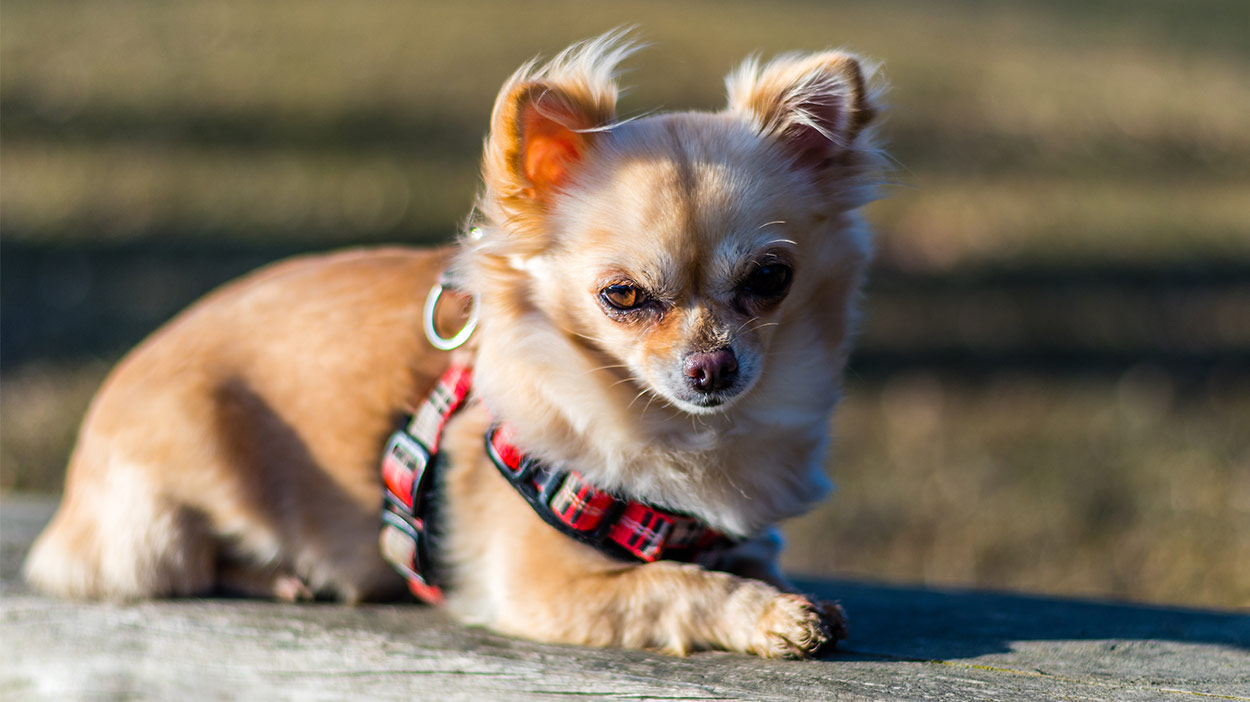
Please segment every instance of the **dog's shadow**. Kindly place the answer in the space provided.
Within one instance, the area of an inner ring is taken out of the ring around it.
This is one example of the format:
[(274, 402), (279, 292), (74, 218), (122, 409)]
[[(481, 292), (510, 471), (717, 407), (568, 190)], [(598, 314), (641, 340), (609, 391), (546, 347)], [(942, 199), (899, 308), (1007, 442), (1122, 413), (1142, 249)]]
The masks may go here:
[(829, 659), (886, 660), (943, 660), (967, 658), (1012, 651), (1014, 643), (1027, 641), (1156, 640), (1229, 646), (1250, 651), (1250, 614), (1127, 604), (966, 590), (911, 587), (841, 580), (798, 578), (795, 585), (821, 599), (840, 601), (846, 609), (850, 625), (850, 638), (822, 657)]

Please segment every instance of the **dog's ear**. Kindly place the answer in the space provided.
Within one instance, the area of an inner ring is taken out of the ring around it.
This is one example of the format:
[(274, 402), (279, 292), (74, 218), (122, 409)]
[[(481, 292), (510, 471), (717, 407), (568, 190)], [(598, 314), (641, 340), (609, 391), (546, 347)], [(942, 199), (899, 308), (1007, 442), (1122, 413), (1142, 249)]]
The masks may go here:
[(544, 81), (535, 81), (519, 86), (510, 97), (513, 109), (513, 148), (512, 165), (523, 194), (544, 203), (569, 180), (571, 173), (586, 154), (596, 136), (594, 129), (609, 123), (613, 116), (612, 105), (596, 100), (585, 94), (573, 93)]
[(805, 55), (792, 54), (779, 57), (764, 65), (753, 59), (748, 60), (726, 78), (729, 108), (752, 122), (761, 133), (779, 140), (801, 166), (821, 171), (843, 160), (857, 148), (856, 139), (875, 116), (864, 70), (856, 57), (842, 52), (831, 51)]
[(486, 188), (482, 205), (502, 209), (495, 221), (509, 221), (522, 227), (535, 223), (548, 209), (554, 196), (568, 184), (582, 161), (613, 122), (618, 91), (615, 78), (617, 64), (636, 49), (634, 45), (623, 41), (623, 32), (613, 32), (572, 46), (541, 67), (527, 63), (505, 83), (496, 101), (485, 151), (483, 170)]

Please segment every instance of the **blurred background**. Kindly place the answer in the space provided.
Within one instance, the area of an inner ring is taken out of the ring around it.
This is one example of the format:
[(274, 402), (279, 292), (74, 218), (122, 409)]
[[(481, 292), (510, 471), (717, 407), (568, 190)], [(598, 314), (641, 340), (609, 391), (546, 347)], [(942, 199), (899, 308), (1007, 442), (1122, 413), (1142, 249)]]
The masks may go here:
[(262, 263), (294, 253), (381, 242), (434, 243), (450, 239), (475, 194), (480, 144), (496, 89), (523, 60), (626, 23), (653, 46), (630, 61), (623, 116), (653, 109), (718, 108), (722, 76), (747, 54), (842, 46), (878, 59), (892, 87), (884, 135), (899, 165), (885, 199), (868, 207), (880, 237), (861, 344), (852, 362), (830, 470), (840, 489), (821, 509), (788, 525), (787, 566), (794, 571), (936, 585), (960, 585), (1203, 606), (1250, 607), (1250, 47), (1250, 4), (1240, 0), (1030, 0), (987, 2), (369, 2), (318, 0), (65, 2), (6, 0), (0, 32), (0, 492), (55, 492), (84, 407), (108, 368), (133, 344), (201, 293)]

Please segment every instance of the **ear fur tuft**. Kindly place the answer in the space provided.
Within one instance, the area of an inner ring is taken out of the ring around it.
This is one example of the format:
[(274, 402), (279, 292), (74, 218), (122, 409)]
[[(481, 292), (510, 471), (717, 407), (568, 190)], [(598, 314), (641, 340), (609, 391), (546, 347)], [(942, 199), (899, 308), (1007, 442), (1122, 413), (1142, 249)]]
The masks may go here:
[(577, 163), (614, 120), (618, 92), (617, 65), (640, 47), (627, 39), (628, 29), (618, 29), (587, 41), (572, 45), (545, 64), (530, 61), (513, 74), (501, 89), (493, 109), (490, 132), (485, 145), (483, 168), (485, 187), (478, 205), (491, 221), (512, 223), (516, 233), (539, 233), (549, 200), (571, 177)]
[(789, 148), (799, 165), (821, 170), (840, 160), (856, 148), (856, 140), (876, 115), (870, 90), (860, 59), (837, 50), (812, 54), (785, 54), (761, 66), (757, 58), (750, 58), (726, 78), (729, 109), (747, 117), (761, 133), (777, 138)]

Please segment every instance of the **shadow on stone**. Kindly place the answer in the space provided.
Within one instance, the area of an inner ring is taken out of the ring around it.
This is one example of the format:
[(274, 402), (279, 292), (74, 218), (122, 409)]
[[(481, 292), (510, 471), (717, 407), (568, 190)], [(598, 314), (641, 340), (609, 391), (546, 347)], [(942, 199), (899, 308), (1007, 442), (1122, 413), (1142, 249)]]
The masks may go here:
[(1250, 651), (1250, 615), (1171, 607), (1151, 606), (967, 590), (901, 586), (841, 580), (798, 578), (797, 586), (823, 599), (842, 601), (850, 622), (850, 638), (825, 657), (829, 659), (888, 660), (952, 660), (1012, 651), (1015, 642), (1048, 641), (1147, 640), (1222, 645)]

